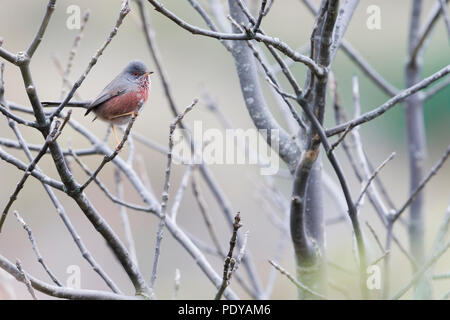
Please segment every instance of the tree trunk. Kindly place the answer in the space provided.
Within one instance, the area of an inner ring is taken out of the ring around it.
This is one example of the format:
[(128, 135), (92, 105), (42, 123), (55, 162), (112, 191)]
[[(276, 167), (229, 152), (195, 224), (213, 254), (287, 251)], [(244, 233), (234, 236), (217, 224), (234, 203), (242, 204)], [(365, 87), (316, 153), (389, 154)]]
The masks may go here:
[[(312, 167), (307, 186), (306, 195), (306, 200), (305, 215), (308, 234), (319, 249), (316, 257), (315, 264), (311, 267), (302, 266), (301, 260), (297, 267), (297, 276), (298, 280), (314, 291), (321, 294), (326, 295), (327, 291), (327, 282), (325, 246), (325, 228), (324, 223), (323, 200), (322, 163), (321, 155)], [(298, 295), (300, 299), (313, 299), (317, 297), (299, 288)]]
[[(405, 117), (409, 159), (410, 183), (409, 189), (411, 194), (415, 190), (424, 178), (425, 162), (427, 153), (426, 140), (426, 135), (423, 110), (424, 102), (418, 93), (409, 97), (405, 102)], [(409, 237), (409, 241), (412, 255), (419, 266), (424, 263), (425, 253), (425, 227), (424, 204), (424, 195), (421, 191), (411, 204), (410, 208), (409, 225), (408, 231)], [(409, 57), (405, 72), (405, 87), (409, 87), (419, 82), (422, 77), (422, 49), (413, 57), (413, 52), (417, 44), (418, 35), (420, 27), (420, 16), (422, 9), (422, 0), (414, 0), (412, 8), (408, 49)], [(431, 294), (431, 288), (425, 276), (418, 284), (416, 291), (416, 297), (421, 298), (428, 298)]]

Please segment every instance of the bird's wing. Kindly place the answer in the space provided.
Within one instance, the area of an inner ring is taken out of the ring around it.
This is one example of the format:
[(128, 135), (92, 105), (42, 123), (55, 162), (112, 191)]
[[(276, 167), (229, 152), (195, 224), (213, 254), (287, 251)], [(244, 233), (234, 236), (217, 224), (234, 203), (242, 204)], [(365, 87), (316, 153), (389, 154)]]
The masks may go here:
[(94, 109), (101, 104), (109, 100), (110, 99), (123, 94), (127, 91), (126, 87), (122, 81), (117, 81), (116, 79), (118, 78), (116, 78), (108, 84), (93, 102), (89, 105), (85, 114), (86, 115), (88, 114)]
[[(91, 104), (91, 101), (71, 101), (64, 106), (69, 107), (74, 107), (83, 108), (87, 109)], [(58, 106), (63, 102), (61, 101), (41, 101), (42, 106), (45, 107), (53, 107)]]

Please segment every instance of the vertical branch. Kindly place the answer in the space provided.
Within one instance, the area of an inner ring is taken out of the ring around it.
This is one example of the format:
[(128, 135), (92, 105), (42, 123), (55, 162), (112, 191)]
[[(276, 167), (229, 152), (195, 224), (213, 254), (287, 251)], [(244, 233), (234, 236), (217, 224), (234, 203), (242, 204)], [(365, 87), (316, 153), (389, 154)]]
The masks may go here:
[(440, 4), (441, 8), (441, 12), (444, 19), (447, 30), (447, 35), (450, 42), (450, 19), (447, 8), (446, 1), (447, 0), (438, 0)]
[(81, 24), (73, 43), (72, 47), (70, 51), (67, 63), (62, 76), (62, 80), (61, 99), (63, 99), (67, 92), (66, 87), (70, 87), (70, 83), (68, 79), (70, 74), (73, 63), (74, 58), (76, 54), (77, 49), (83, 36), (83, 32), (90, 15), (90, 11), (86, 11), (84, 15), (83, 16)]
[[(427, 151), (426, 140), (426, 134), (423, 110), (423, 101), (418, 93), (407, 98), (405, 102), (405, 116), (409, 162), (410, 180), (409, 184), (410, 192), (413, 192), (421, 182), (424, 176), (425, 163)], [(414, 0), (412, 8), (408, 44), (408, 55), (415, 57), (406, 64), (405, 75), (405, 86), (410, 87), (421, 81), (422, 65), (422, 48), (416, 55), (414, 52), (419, 35), (420, 27), (420, 18), (422, 10), (422, 0)], [(425, 250), (425, 227), (424, 204), (424, 197), (423, 193), (419, 193), (411, 204), (410, 208), (409, 225), (409, 239), (412, 255), (420, 266), (424, 262)], [(425, 282), (420, 282), (424, 287), (428, 287)], [(425, 295), (430, 294), (423, 291)]]
[[(129, 251), (132, 260), (137, 266), (138, 263), (136, 251), (132, 232), (128, 215), (127, 211), (125, 206), (119, 204), (118, 207), (119, 207), (120, 215), (125, 236), (128, 251)], [(124, 191), (122, 180), (120, 172), (116, 167), (115, 172), (115, 178), (117, 197), (120, 200), (122, 200)]]
[(232, 274), (236, 261), (233, 257), (233, 252), (236, 245), (237, 239), (238, 229), (242, 226), (240, 222), (240, 216), (239, 211), (235, 217), (233, 227), (233, 231), (229, 247), (229, 251), (226, 257), (224, 262), (223, 279), (222, 284), (217, 293), (214, 300), (220, 300), (225, 290), (229, 284), (231, 279)]
[[(324, 245), (323, 208), (320, 202), (322, 197), (321, 160), (317, 161), (319, 157), (319, 148), (321, 141), (318, 130), (320, 131), (325, 108), (326, 90), (328, 77), (326, 75), (320, 78), (316, 77), (312, 72), (308, 71), (308, 87), (305, 93), (306, 100), (299, 97), (299, 101), (309, 121), (310, 128), (304, 133), (303, 140), (306, 149), (296, 169), (295, 178), (292, 195), (291, 212), (291, 233), (297, 260), (297, 279), (312, 289), (325, 294), (327, 285), (326, 274), (326, 266), (324, 254)], [(330, 51), (333, 30), (336, 22), (337, 15), (338, 1), (326, 1), (322, 1), (322, 5), (316, 19), (311, 37), (311, 58), (327, 68), (331, 62)], [(308, 299), (317, 298), (299, 287), (299, 297)]]
[(50, 0), (47, 5), (46, 12), (39, 28), (35, 36), (26, 51), (26, 55), (30, 60), (42, 40), (44, 34), (49, 22), (55, 7), (56, 0)]
[(167, 156), (167, 164), (165, 172), (165, 177), (161, 204), (160, 217), (160, 221), (158, 227), (155, 249), (155, 253), (152, 272), (150, 284), (150, 289), (153, 291), (156, 279), (158, 263), (160, 254), (160, 248), (163, 234), (163, 230), (165, 226), (166, 222), (166, 211), (168, 202), (169, 194), (170, 179), (172, 164), (173, 135), (177, 125), (183, 119), (186, 114), (191, 111), (193, 107), (197, 104), (198, 100), (196, 98), (190, 106), (189, 106), (181, 113), (177, 116), (175, 120), (171, 123), (170, 127), (169, 138), (169, 150)]

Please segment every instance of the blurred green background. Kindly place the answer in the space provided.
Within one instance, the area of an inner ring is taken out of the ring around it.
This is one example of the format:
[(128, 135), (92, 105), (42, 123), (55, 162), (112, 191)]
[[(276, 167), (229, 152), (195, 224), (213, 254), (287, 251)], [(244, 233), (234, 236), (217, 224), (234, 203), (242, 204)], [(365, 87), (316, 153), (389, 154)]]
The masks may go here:
[[(220, 123), (205, 107), (203, 96), (208, 91), (237, 129), (254, 127), (244, 105), (232, 58), (217, 40), (191, 35), (148, 6), (164, 66), (169, 76), (171, 87), (179, 108), (186, 106), (197, 96), (201, 99), (199, 107), (186, 117), (186, 121), (202, 120), (204, 128), (220, 127)], [(81, 75), (93, 55), (105, 40), (117, 18), (121, 0), (77, 1), (60, 0), (57, 5), (45, 36), (32, 61), (31, 68), (39, 96), (43, 100), (59, 99), (61, 88), (61, 78), (52, 60), (53, 55), (65, 63), (77, 31), (66, 28), (67, 6), (78, 4), (83, 11), (90, 9), (91, 15), (75, 59), (70, 79), (74, 81)], [(403, 88), (407, 38), (411, 1), (361, 0), (345, 37), (386, 79), (399, 88)], [(82, 288), (106, 289), (105, 285), (81, 256), (39, 183), (33, 179), (29, 179), (14, 206), (32, 228), (43, 256), (57, 276), (65, 283), (67, 266), (80, 265)], [(262, 283), (266, 284), (271, 267), (266, 260), (274, 258), (280, 234), (267, 217), (267, 206), (260, 199), (261, 180), (257, 166), (216, 165), (212, 170), (232, 203), (233, 209), (242, 213), (243, 231), (249, 230), (248, 246), (254, 257)], [(380, 175), (398, 207), (408, 195), (408, 165), (406, 151), (403, 105), (398, 105), (383, 116), (361, 128), (364, 145), (372, 162), (378, 164), (394, 151), (398, 154)], [(113, 40), (78, 91), (83, 98), (92, 99), (131, 59), (139, 59), (155, 70), (140, 24), (135, 3), (126, 19)], [(170, 299), (173, 291), (175, 268), (181, 271), (180, 298), (209, 299), (215, 295), (215, 289), (184, 250), (166, 230), (164, 236), (156, 290), (158, 298)], [(3, 46), (13, 53), (25, 49), (39, 26), (47, 1), (0, 0), (0, 35), (4, 40)], [(300, 0), (275, 1), (269, 15), (263, 21), (262, 26), (268, 34), (280, 38), (295, 49), (308, 41), (314, 19)], [(440, 157), (450, 141), (450, 86), (425, 103), (428, 152), (427, 168), (431, 167)], [(66, 195), (57, 192), (80, 235), (95, 258), (126, 292), (132, 293), (131, 284), (103, 241), (80, 211)], [(359, 76), (362, 112), (371, 110), (389, 99), (342, 53), (338, 53), (333, 69), (339, 82), (339, 93), (348, 113), (352, 112), (351, 80), (353, 75)], [(166, 146), (169, 124), (172, 118), (158, 75), (154, 74), (149, 100), (134, 129), (151, 139)], [(11, 214), (0, 237), (0, 253), (13, 261), (19, 257), (25, 270), (46, 281), (47, 277), (35, 258), (25, 232)], [(431, 245), (448, 204), (450, 191), (450, 167), (448, 163), (426, 188), (427, 248)], [(154, 216), (129, 211), (138, 252), (139, 264), (146, 278), (150, 278), (158, 220)], [(450, 49), (443, 19), (439, 19), (424, 54), (424, 77), (432, 74), (449, 63)], [(332, 262), (354, 269), (351, 246), (351, 230), (347, 223), (327, 227), (327, 255)], [(209, 243), (209, 238), (192, 195), (189, 189), (181, 205), (178, 222), (187, 231)], [(136, 143), (137, 155), (142, 156), (156, 195), (161, 195), (166, 158)], [(87, 190), (88, 195), (103, 216), (121, 236), (122, 232), (118, 210), (93, 183)], [(6, 99), (29, 105), (18, 68), (6, 63)], [(6, 203), (22, 173), (1, 161), (0, 205)], [(392, 253), (392, 288), (400, 288), (411, 276), (409, 264), (395, 247)], [(230, 231), (217, 204), (202, 182), (202, 189), (223, 244), (229, 243)], [(204, 23), (186, 0), (163, 0), (164, 5), (190, 23), (204, 27)], [(286, 278), (278, 276), (272, 299), (296, 299), (296, 291)], [(74, 110), (73, 117), (90, 129), (99, 137), (103, 137), (107, 124), (84, 117), (82, 110)], [(331, 268), (329, 277), (350, 290), (353, 298), (358, 297), (357, 280)], [(368, 30), (366, 8), (374, 3), (381, 8), (381, 30)], [(58, 141), (65, 147), (70, 142), (73, 148), (88, 147), (87, 142), (68, 128)], [(370, 220), (384, 240), (384, 231), (369, 204), (366, 200), (361, 216), (362, 221)], [(294, 274), (293, 247), (286, 241), (280, 264)], [(343, 153), (337, 151), (356, 196), (360, 187)], [(283, 122), (265, 80), (261, 78), (267, 99), (276, 117)], [(20, 127), (28, 143), (42, 143), (42, 137), (34, 131)], [(4, 279), (11, 285), (17, 298), (29, 298), (24, 285)], [(45, 156), (39, 166), (52, 177), (58, 177), (50, 160)], [(372, 260), (381, 255), (369, 232), (365, 229)], [(113, 167), (109, 165), (100, 174), (113, 191)], [(178, 187), (184, 168), (177, 165), (173, 172), (172, 192)], [(1, 116), (0, 137), (14, 138), (5, 118)], [(450, 256), (448, 252), (437, 266), (436, 271), (449, 272)], [(436, 282), (436, 298), (450, 289), (450, 281)], [(302, 84), (306, 68), (298, 63), (291, 69)], [(326, 217), (336, 217), (335, 206), (326, 195)], [(275, 179), (287, 198), (290, 192), (290, 182), (284, 179)], [(215, 257), (207, 256), (220, 275), (224, 263)], [(136, 202), (141, 199), (126, 184), (126, 199)], [(92, 156), (84, 160), (93, 169), (101, 160), (101, 156)], [(423, 23), (435, 0), (424, 0)], [(399, 224), (395, 230), (406, 246), (405, 228)], [(86, 179), (84, 173), (74, 164), (74, 172), (79, 181)], [(330, 288), (330, 298), (345, 298), (338, 292)], [(330, 127), (334, 122), (332, 113), (328, 111), (326, 123)], [(7, 150), (24, 161), (23, 151)], [(236, 285), (232, 285), (243, 298), (248, 297)], [(335, 178), (328, 164), (324, 160), (324, 168)], [(208, 8), (208, 1), (202, 0), (203, 7)], [(258, 7), (250, 0), (249, 7)]]

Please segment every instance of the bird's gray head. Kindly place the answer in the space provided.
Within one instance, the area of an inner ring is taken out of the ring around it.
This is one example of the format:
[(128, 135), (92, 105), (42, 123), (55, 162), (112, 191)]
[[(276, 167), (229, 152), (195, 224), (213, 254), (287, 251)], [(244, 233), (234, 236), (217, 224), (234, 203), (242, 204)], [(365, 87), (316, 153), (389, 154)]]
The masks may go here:
[(153, 72), (149, 71), (145, 64), (143, 62), (135, 60), (131, 62), (126, 66), (124, 70), (124, 74), (131, 80), (136, 80), (142, 77), (142, 76), (146, 76), (153, 73)]

